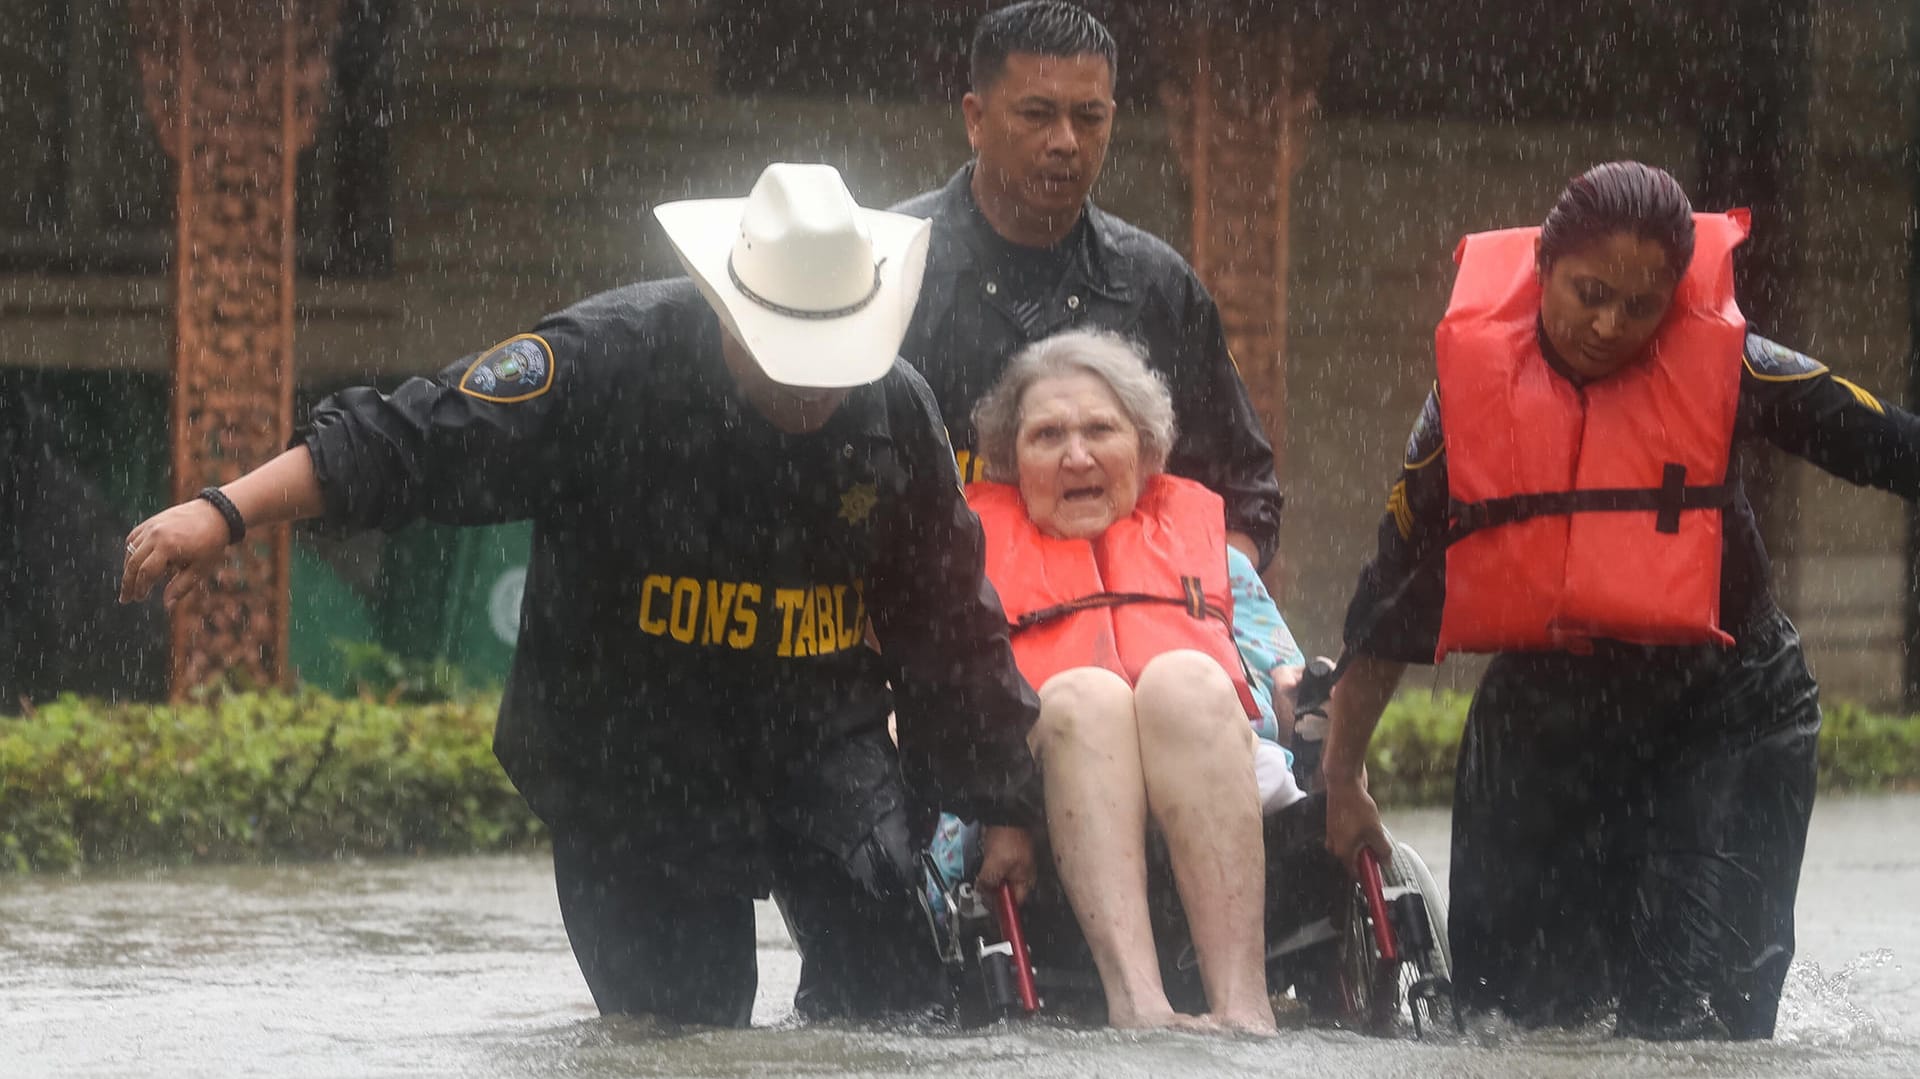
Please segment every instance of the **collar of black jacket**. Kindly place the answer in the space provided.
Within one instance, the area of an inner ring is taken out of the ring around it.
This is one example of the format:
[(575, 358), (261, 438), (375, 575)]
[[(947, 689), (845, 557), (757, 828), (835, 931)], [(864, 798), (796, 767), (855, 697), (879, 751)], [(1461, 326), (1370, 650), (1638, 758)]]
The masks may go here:
[[(980, 266), (987, 261), (988, 253), (980, 250), (967, 225), (974, 204), (970, 186), (975, 163), (970, 162), (959, 170), (941, 191), (934, 211), (929, 268), (939, 266), (955, 272)], [(1133, 297), (1129, 257), (1118, 243), (1117, 220), (1088, 201), (1083, 210), (1089, 226), (1085, 242), (1079, 245), (1070, 270), (1092, 290), (1108, 298), (1125, 303)]]

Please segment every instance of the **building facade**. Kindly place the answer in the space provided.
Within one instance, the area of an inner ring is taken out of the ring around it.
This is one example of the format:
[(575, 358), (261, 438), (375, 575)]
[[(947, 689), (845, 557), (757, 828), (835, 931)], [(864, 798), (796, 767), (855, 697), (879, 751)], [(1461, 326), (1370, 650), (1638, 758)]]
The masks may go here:
[[(1240, 360), (1276, 436), (1289, 504), (1275, 586), (1308, 649), (1335, 652), (1340, 612), (1365, 557), (1411, 422), (1432, 379), (1431, 330), (1445, 306), (1454, 244), (1464, 232), (1538, 221), (1565, 180), (1597, 161), (1634, 156), (1674, 170), (1706, 209), (1757, 199), (1765, 239), (1742, 289), (1756, 324), (1895, 402), (1910, 385), (1914, 11), (1896, 0), (1713, 1), (1676, 13), (1650, 0), (1609, 0), (1545, 19), (1529, 5), (1218, 4), (1210, 64), (1252, 64), (1231, 42), (1281, 28), (1293, 48), (1287, 168), (1273, 179), (1283, 219), (1281, 266), (1277, 344)], [(743, 192), (769, 160), (820, 160), (839, 165), (862, 202), (880, 206), (942, 182), (968, 155), (958, 110), (968, 26), (985, 4), (938, 0), (890, 14), (842, 0), (763, 4), (735, 0), (341, 0), (330, 95), (299, 176), (294, 366), (301, 401), (339, 385), (433, 371), (588, 293), (677, 269), (649, 211), (670, 199)], [(0, 142), (17, 157), (0, 181), (0, 389), (57, 419), (48, 440), (128, 523), (165, 501), (172, 172), (142, 107), (127, 0), (1, 0)], [(1907, 681), (1912, 570), (1905, 507), (1891, 496), (1850, 490), (1798, 463), (1762, 461), (1757, 474), (1779, 590), (1829, 694), (1884, 705), (1900, 700)], [(523, 530), (452, 536), (425, 528), (390, 540), (295, 539), (292, 663), (310, 680), (338, 677), (336, 638), (369, 638), (503, 672)], [(1155, 4), (1105, 4), (1122, 42), (1122, 114), (1097, 201), (1191, 253), (1210, 195), (1196, 203), (1189, 104), (1166, 92), (1194, 62)], [(1476, 668), (1448, 663), (1437, 682), (1463, 686)]]

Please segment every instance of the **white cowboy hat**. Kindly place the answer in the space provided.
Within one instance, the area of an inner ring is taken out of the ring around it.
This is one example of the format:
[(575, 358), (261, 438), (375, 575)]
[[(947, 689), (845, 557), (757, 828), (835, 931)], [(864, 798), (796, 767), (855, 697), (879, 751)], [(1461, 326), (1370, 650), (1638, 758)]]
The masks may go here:
[(827, 164), (769, 164), (746, 198), (681, 201), (657, 206), (654, 211), (682, 264), (727, 328), (774, 382), (797, 387), (850, 387), (872, 382), (886, 374), (895, 359), (916, 302), (926, 261), (930, 223), (910, 216), (859, 208), (837, 170)]

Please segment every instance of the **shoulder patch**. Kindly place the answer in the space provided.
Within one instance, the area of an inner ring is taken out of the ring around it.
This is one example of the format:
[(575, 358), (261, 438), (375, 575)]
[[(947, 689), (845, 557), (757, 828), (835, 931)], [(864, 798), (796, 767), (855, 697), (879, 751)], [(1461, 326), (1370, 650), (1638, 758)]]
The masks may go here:
[(1418, 469), (1430, 463), (1444, 448), (1444, 437), (1436, 393), (1430, 392), (1416, 421), (1407, 444), (1404, 466), (1409, 469)]
[(551, 387), (556, 369), (551, 346), (538, 334), (521, 334), (498, 344), (481, 355), (468, 367), (458, 386), (460, 392), (481, 400), (503, 404), (520, 402), (544, 395)]
[(1746, 338), (1744, 352), (1746, 365), (1753, 376), (1764, 381), (1796, 381), (1814, 377), (1825, 372), (1828, 368), (1809, 357), (1751, 332)]

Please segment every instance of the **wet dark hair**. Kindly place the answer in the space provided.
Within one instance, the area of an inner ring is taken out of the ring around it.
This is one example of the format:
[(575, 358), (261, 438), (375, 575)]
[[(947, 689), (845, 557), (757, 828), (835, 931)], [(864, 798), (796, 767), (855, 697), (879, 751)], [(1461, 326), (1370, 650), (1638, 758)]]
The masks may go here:
[(1679, 183), (1666, 171), (1634, 161), (1617, 161), (1597, 165), (1572, 181), (1559, 197), (1543, 224), (1538, 256), (1539, 269), (1546, 272), (1557, 259), (1616, 232), (1627, 232), (1660, 245), (1677, 279), (1684, 274), (1694, 250), (1694, 226), (1692, 206)]
[(1008, 55), (1018, 53), (1065, 58), (1093, 54), (1106, 59), (1110, 72), (1117, 77), (1117, 47), (1107, 28), (1087, 10), (1064, 0), (1027, 0), (986, 13), (976, 24), (971, 50), (971, 87), (976, 92), (984, 92), (1003, 75)]

